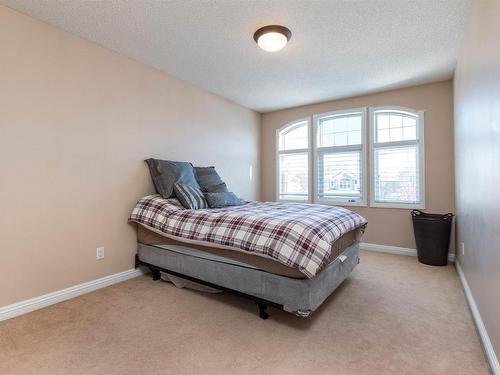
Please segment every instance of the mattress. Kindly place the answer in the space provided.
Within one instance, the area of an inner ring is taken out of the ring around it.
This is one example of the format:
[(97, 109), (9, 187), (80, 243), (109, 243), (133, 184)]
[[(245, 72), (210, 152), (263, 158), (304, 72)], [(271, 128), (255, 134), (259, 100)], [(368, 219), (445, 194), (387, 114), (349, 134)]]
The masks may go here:
[[(209, 246), (193, 245), (171, 239), (156, 232), (138, 223), (137, 228), (137, 239), (140, 244), (151, 245), (166, 250), (174, 251), (183, 254), (198, 257), (202, 259), (212, 260), (225, 263), (264, 271), (270, 273), (287, 277), (300, 279), (307, 278), (300, 270), (285, 265), (273, 259), (239, 251)], [(347, 248), (358, 240), (362, 234), (362, 229), (359, 228), (346, 233), (342, 236), (333, 244), (328, 261), (323, 268), (325, 268), (330, 264)]]
[(274, 260), (289, 267), (300, 270), (307, 278), (314, 278), (331, 260), (332, 247), (342, 236), (355, 229), (365, 227), (368, 223), (362, 216), (343, 207), (305, 203), (267, 202), (252, 201), (238, 206), (193, 210), (184, 209), (177, 199), (165, 199), (157, 195), (150, 195), (140, 199), (129, 216), (129, 221), (143, 225), (156, 232), (178, 241), (204, 246), (210, 246), (248, 253)]

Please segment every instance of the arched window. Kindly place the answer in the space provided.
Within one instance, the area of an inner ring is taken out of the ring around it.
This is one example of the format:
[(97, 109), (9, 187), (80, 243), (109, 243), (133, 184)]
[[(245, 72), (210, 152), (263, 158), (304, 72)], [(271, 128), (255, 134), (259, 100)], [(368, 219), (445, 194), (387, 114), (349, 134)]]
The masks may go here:
[(279, 200), (292, 201), (309, 201), (310, 170), (309, 163), (310, 157), (309, 140), (309, 119), (303, 119), (286, 125), (277, 131), (277, 196)]
[(365, 145), (366, 133), (366, 108), (354, 108), (314, 115), (314, 125), (315, 137), (314, 141), (315, 183), (314, 202), (318, 203), (366, 206), (366, 190), (365, 169), (366, 149)]
[(367, 107), (346, 109), (314, 115), (312, 125), (309, 118), (298, 120), (284, 126), (277, 131), (276, 147), (277, 177), (277, 199), (285, 201), (301, 201), (325, 204), (335, 204), (347, 206), (367, 206), (368, 198), (371, 207), (403, 208), (425, 208), (424, 133), (424, 112), (402, 107), (369, 107), (369, 117)]
[(401, 107), (380, 107), (371, 109), (371, 153), (371, 207), (416, 208), (425, 208), (424, 175), (424, 116), (423, 112)]

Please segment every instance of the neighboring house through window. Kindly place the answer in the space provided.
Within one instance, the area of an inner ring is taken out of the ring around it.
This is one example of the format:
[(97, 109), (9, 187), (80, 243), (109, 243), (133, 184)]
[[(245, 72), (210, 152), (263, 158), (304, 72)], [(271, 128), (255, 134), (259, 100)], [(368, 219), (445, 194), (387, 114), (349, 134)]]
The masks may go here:
[[(403, 208), (425, 208), (424, 153), (423, 137), (424, 125), (424, 116), (422, 112), (400, 107), (378, 107), (369, 109), (368, 120), (366, 108), (357, 108), (314, 115), (312, 125), (309, 118), (298, 120), (288, 124), (277, 131), (277, 192), (278, 200), (287, 201), (304, 201), (329, 204), (367, 206), (369, 184), (370, 206), (374, 207)], [(370, 146), (369, 159), (370, 170), (368, 174), (366, 138)]]
[(358, 108), (332, 112), (314, 116), (314, 160), (315, 164), (314, 183), (315, 188), (314, 201), (320, 203), (360, 205), (365, 205), (366, 192), (364, 179), (365, 169), (366, 108)]
[(425, 208), (424, 157), (424, 114), (410, 109), (397, 107), (380, 107), (370, 109), (371, 131), (371, 150), (370, 154), (371, 168), (371, 207), (416, 208)]

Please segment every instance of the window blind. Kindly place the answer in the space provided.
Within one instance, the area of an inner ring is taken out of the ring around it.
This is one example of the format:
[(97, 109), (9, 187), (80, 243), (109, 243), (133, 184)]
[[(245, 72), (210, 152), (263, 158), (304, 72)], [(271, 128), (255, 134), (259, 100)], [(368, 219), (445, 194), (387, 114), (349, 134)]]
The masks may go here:
[(373, 111), (373, 132), (372, 171), (373, 195), (372, 199), (375, 204), (399, 205), (419, 205), (422, 200), (422, 188), (420, 158), (420, 120), (418, 114), (392, 109), (382, 109)]
[(364, 200), (363, 192), (364, 180), (363, 176), (364, 166), (364, 109), (356, 110), (351, 109), (318, 116), (315, 123), (317, 137), (315, 153), (316, 167), (316, 198), (319, 202), (346, 203), (358, 203)]
[(278, 198), (281, 200), (302, 200), (307, 201), (309, 197), (309, 123), (306, 121), (300, 121), (290, 125), (279, 131), (278, 137)]

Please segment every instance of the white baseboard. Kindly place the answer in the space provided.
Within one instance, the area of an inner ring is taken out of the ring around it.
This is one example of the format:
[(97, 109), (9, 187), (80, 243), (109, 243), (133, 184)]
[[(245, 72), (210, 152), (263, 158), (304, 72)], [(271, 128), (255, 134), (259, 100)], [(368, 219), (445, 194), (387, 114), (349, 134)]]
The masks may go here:
[(464, 273), (458, 260), (455, 263), (457, 271), (463, 287), (469, 307), (471, 311), (475, 324), (480, 336), (481, 341), (492, 371), (493, 375), (500, 375), (500, 365), (492, 344), (482, 319), (467, 281)]
[(134, 278), (143, 274), (143, 270), (139, 269), (132, 269), (94, 280), (40, 296), (3, 307), (0, 307), (0, 321), (6, 320), (12, 318), (67, 300), (108, 286)]
[[(387, 253), (401, 255), (412, 256), (416, 257), (417, 253), (416, 249), (411, 248), (407, 248), (392, 246), (382, 245), (367, 243), (360, 243), (360, 248), (364, 250), (371, 251)], [(455, 254), (448, 254), (448, 262), (455, 262)]]
[[(499, 361), (494, 350), (490, 339), (468, 284), (463, 271), (458, 260), (455, 260), (455, 254), (449, 254), (448, 261), (454, 262), (460, 279), (476, 326), (488, 360), (492, 371), (493, 375), (500, 375), (500, 366)], [(379, 252), (402, 255), (413, 256), (417, 256), (416, 249), (382, 245), (366, 243), (360, 243), (360, 248), (365, 250)]]

